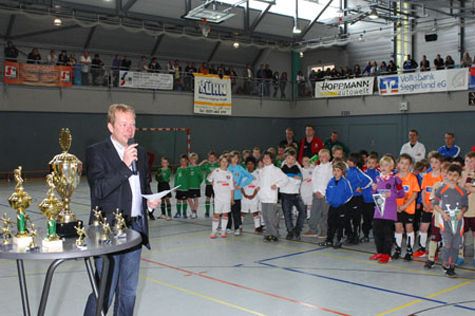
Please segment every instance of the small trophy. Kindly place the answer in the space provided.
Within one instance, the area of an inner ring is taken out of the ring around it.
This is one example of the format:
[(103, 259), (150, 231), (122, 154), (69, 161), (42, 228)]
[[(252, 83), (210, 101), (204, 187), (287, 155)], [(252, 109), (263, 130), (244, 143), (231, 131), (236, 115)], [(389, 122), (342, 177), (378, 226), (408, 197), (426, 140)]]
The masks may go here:
[(82, 172), (82, 163), (75, 155), (68, 153), (72, 139), (69, 129), (66, 128), (61, 130), (59, 137), (59, 142), (62, 148), (62, 153), (55, 156), (50, 162), (54, 175), (53, 179), (56, 191), (62, 200), (63, 207), (57, 219), (57, 229), (59, 237), (72, 237), (76, 235), (75, 226), (78, 226), (75, 213), (70, 210), (70, 206), (71, 198), (75, 191), (75, 190), (79, 183)]
[(84, 227), (81, 227), (81, 222), (79, 222), (77, 227), (75, 227), (78, 236), (79, 236), (77, 240), (76, 239), (76, 244), (77, 248), (82, 249), (80, 250), (87, 249), (87, 245), (84, 240), (83, 238), (86, 237), (87, 239), (87, 235)]
[(2, 243), (2, 247), (11, 247), (12, 242), (11, 241), (12, 235), (11, 228), (11, 224), (12, 226), (13, 222), (11, 222), (10, 218), (7, 218), (7, 214), (5, 212), (4, 215), (1, 219), (3, 222), (2, 232), (3, 238)]
[(38, 251), (39, 247), (36, 243), (34, 238), (38, 236), (37, 229), (34, 228), (34, 224), (32, 223), (29, 231), (32, 238), (32, 240), (29, 245), (29, 250), (32, 251)]
[(115, 237), (118, 238), (126, 238), (127, 236), (124, 230), (125, 226), (126, 227), (124, 218), (123, 217), (121, 213), (120, 214), (118, 209), (117, 209), (115, 214), (114, 212), (116, 222), (115, 227), (116, 233)]
[(101, 243), (111, 243), (111, 238), (109, 237), (113, 234), (109, 224), (107, 221), (107, 218), (105, 217), (103, 222), (102, 225), (103, 230), (103, 234), (100, 239)]
[(93, 226), (96, 227), (100, 226), (102, 217), (101, 211), (97, 208), (99, 207), (97, 205), (96, 208), (92, 210), (94, 214)]
[(47, 234), (45, 238), (42, 243), (43, 248), (47, 248), (50, 250), (62, 250), (62, 240), (60, 240), (56, 232), (56, 227), (57, 227), (55, 219), (56, 217), (61, 211), (63, 207), (63, 203), (56, 198), (54, 194), (55, 185), (53, 180), (54, 176), (53, 173), (47, 175), (46, 179), (46, 183), (48, 187), (47, 197), (39, 204), (39, 208), (43, 215), (47, 216)]
[(14, 170), (14, 178), (17, 183), (15, 188), (15, 192), (11, 195), (9, 199), (9, 203), (12, 208), (16, 210), (17, 214), (17, 233), (12, 242), (20, 248), (26, 248), (31, 242), (31, 237), (27, 234), (25, 211), (30, 205), (32, 201), (31, 197), (28, 193), (24, 191), (23, 184), (23, 180), (21, 176), (22, 168), (20, 165), (17, 169)]

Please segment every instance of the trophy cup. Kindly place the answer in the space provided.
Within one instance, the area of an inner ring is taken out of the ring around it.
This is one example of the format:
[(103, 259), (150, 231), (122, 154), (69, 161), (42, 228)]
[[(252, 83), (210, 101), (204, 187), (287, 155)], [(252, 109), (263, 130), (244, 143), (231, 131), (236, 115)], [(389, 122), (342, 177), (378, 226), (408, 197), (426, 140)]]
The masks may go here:
[(112, 231), (108, 222), (107, 223), (107, 218), (104, 218), (104, 220), (102, 224), (103, 232), (103, 234), (100, 239), (100, 242), (104, 244), (108, 244), (112, 242), (111, 241), (110, 236), (112, 235)]
[(31, 226), (30, 233), (32, 240), (30, 244), (29, 245), (29, 250), (32, 251), (37, 251), (39, 248), (35, 241), (35, 237), (39, 236), (38, 235), (37, 229), (34, 228), (34, 224), (32, 222)]
[(76, 239), (76, 244), (77, 248), (82, 250), (87, 249), (87, 245), (84, 240), (83, 238), (86, 237), (87, 239), (87, 235), (84, 227), (81, 227), (81, 222), (78, 223), (79, 226), (75, 227), (78, 237), (77, 241)]
[(75, 190), (79, 183), (82, 172), (82, 163), (75, 155), (68, 153), (72, 139), (69, 129), (66, 128), (61, 130), (59, 137), (59, 142), (62, 148), (62, 153), (55, 156), (50, 162), (54, 175), (53, 181), (57, 194), (61, 197), (62, 201), (63, 207), (57, 218), (57, 232), (60, 237), (72, 237), (76, 235), (76, 231), (74, 227), (79, 225), (74, 212), (70, 210), (70, 206), (71, 198), (75, 191)]
[(93, 209), (94, 217), (93, 223), (93, 227), (97, 227), (100, 226), (102, 217), (101, 211), (99, 210), (97, 206), (95, 207), (97, 208)]
[(124, 233), (124, 228), (126, 227), (125, 223), (125, 219), (123, 217), (121, 213), (120, 214), (118, 209), (117, 209), (115, 214), (114, 212), (116, 223), (114, 227), (116, 232), (116, 238), (126, 238), (127, 236), (125, 232)]
[(31, 197), (28, 193), (24, 191), (23, 186), (23, 180), (21, 176), (22, 167), (20, 166), (14, 170), (14, 178), (17, 183), (15, 188), (15, 192), (11, 195), (9, 199), (9, 203), (12, 208), (16, 210), (17, 216), (17, 233), (12, 242), (20, 248), (24, 248), (28, 247), (32, 240), (32, 239), (27, 232), (25, 211), (30, 205), (32, 201)]
[(59, 238), (56, 231), (57, 227), (55, 219), (58, 214), (60, 213), (63, 208), (63, 203), (56, 198), (54, 194), (55, 185), (54, 184), (54, 174), (52, 173), (47, 175), (46, 179), (46, 183), (48, 187), (47, 197), (39, 204), (39, 208), (43, 215), (47, 217), (47, 234), (45, 239), (43, 240), (42, 245), (44, 248), (53, 249), (62, 249), (62, 242)]

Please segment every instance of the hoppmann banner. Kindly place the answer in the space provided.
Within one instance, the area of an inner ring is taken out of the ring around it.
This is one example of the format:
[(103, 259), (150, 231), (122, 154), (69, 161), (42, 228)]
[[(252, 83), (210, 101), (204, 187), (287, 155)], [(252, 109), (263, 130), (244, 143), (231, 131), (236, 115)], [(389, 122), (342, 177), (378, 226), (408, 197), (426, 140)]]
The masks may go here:
[(459, 69), (454, 69), (423, 72), (384, 76), (378, 77), (379, 95), (390, 95), (409, 94), (435, 92), (442, 92), (464, 90), (468, 90), (469, 72), (469, 68), (463, 68)]
[(219, 115), (231, 115), (232, 111), (231, 88), (231, 81), (229, 76), (225, 76), (221, 78), (217, 75), (206, 75), (195, 73), (194, 76), (194, 113), (200, 114)]
[(315, 97), (318, 98), (335, 97), (352, 96), (365, 95), (369, 95), (373, 94), (374, 77), (367, 77), (363, 78), (358, 78), (339, 80), (327, 80), (319, 82), (316, 82)]

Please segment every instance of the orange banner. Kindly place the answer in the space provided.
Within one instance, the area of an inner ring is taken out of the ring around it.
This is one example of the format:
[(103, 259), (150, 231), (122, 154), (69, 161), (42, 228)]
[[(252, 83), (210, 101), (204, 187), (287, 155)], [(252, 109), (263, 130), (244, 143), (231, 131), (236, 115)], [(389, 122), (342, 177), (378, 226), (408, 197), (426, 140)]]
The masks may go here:
[(28, 64), (4, 61), (4, 83), (38, 86), (59, 87), (72, 87), (72, 70), (70, 66), (41, 65), (37, 64)]

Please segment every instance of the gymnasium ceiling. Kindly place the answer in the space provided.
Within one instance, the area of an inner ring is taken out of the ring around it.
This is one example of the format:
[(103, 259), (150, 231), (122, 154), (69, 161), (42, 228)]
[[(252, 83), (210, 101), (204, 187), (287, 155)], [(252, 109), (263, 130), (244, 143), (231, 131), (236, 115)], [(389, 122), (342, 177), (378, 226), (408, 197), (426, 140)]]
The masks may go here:
[[(412, 11), (404, 15), (390, 10), (401, 1), (393, 0), (299, 0), (298, 27), (302, 30), (302, 34), (294, 34), (295, 20), (295, 0), (249, 0), (249, 8), (246, 1), (232, 0), (213, 1), (207, 0), (26, 0), (22, 1), (0, 0), (0, 37), (22, 44), (31, 43), (54, 47), (63, 47), (69, 50), (80, 50), (87, 49), (113, 53), (118, 52), (140, 55), (152, 55), (182, 58), (193, 55), (195, 60), (235, 60), (242, 63), (249, 62), (250, 56), (255, 60), (266, 48), (287, 52), (300, 43), (318, 38), (334, 37), (340, 35), (343, 27), (341, 19), (349, 24), (364, 22), (380, 25), (390, 25), (397, 19), (406, 19), (415, 20), (427, 17), (436, 12), (449, 16), (460, 17), (460, 1), (421, 0), (403, 1), (412, 5)], [(207, 9), (227, 11), (236, 15), (220, 24), (210, 23), (211, 30), (208, 36), (204, 37), (199, 27), (199, 21), (184, 19), (184, 15), (191, 10), (209, 3)], [(468, 11), (463, 15), (473, 19), (473, 1), (463, 1)], [(294, 4), (285, 12), (275, 13), (278, 5), (284, 2)], [(373, 8), (377, 10), (380, 16), (376, 20), (369, 17)], [(61, 26), (53, 26), (53, 18), (61, 18), (62, 22)], [(239, 49), (232, 48), (235, 41), (241, 44)]]

